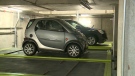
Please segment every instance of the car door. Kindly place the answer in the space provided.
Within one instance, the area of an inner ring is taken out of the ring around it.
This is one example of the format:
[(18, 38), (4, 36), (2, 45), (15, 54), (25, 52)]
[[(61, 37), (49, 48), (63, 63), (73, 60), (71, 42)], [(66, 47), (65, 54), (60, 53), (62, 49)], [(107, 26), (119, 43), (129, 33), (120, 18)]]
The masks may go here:
[(65, 44), (64, 39), (64, 29), (61, 24), (57, 21), (53, 20), (41, 20), (43, 21), (39, 21), (37, 25), (38, 30), (37, 28), (36, 33), (37, 37), (41, 43), (42, 44), (45, 46), (51, 47), (54, 48), (62, 49), (64, 46), (64, 42)]

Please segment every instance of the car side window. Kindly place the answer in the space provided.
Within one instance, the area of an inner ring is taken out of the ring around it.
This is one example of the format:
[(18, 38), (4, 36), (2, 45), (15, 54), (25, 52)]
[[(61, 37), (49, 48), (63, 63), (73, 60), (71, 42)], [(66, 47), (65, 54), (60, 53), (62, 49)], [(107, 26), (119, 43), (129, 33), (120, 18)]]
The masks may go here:
[(55, 31), (62, 31), (60, 32), (64, 31), (63, 27), (60, 25), (62, 24), (60, 24), (56, 21), (52, 20), (48, 20), (46, 23), (46, 30)]
[(42, 20), (38, 22), (35, 28), (36, 30), (40, 29), (41, 30), (45, 30), (46, 28), (45, 23), (47, 22), (44, 20)]

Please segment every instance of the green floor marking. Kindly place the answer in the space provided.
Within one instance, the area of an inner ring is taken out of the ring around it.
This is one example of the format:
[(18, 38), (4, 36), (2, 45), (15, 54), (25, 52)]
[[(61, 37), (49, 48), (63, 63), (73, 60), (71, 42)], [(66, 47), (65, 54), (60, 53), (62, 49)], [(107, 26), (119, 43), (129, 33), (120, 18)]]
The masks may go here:
[(40, 75), (28, 74), (16, 73), (10, 73), (0, 72), (0, 76), (50, 76), (48, 75)]
[(40, 59), (53, 60), (59, 60), (70, 61), (74, 61), (87, 62), (103, 62), (101, 63), (111, 62), (111, 60), (105, 59), (96, 59), (82, 58), (69, 58), (55, 57), (50, 57), (36, 56), (22, 56), (8, 55), (0, 55), (0, 57), (7, 58), (21, 58), (34, 59)]
[(101, 45), (95, 46), (88, 46), (88, 49), (91, 50), (108, 50), (112, 49), (113, 44), (111, 43), (113, 42), (106, 42)]
[[(105, 63), (104, 76), (111, 76), (111, 62), (109, 63)], [(107, 51), (107, 59), (111, 60), (111, 51), (109, 51), (111, 50)]]

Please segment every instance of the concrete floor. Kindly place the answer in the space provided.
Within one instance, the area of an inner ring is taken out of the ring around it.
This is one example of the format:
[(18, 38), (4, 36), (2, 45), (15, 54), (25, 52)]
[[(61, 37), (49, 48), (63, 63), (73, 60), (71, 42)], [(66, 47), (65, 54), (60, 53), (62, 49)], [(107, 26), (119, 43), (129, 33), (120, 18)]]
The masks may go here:
[[(41, 75), (58, 76), (104, 76), (105, 67), (105, 63), (93, 62), (87, 62), (71, 61), (64, 61), (52, 60), (36, 59), (19, 58), (10, 58), (0, 57), (0, 72), (18, 73), (22, 73), (33, 74)], [(87, 51), (87, 52), (83, 54), (81, 58), (100, 59), (106, 59), (107, 55), (107, 52), (105, 51)], [(67, 58), (68, 57), (67, 54), (60, 52), (40, 52), (35, 55), (35, 56), (44, 57), (63, 57)], [(0, 51), (0, 54), (12, 55), (19, 56), (25, 56), (25, 55), (22, 50), (21, 52), (19, 49), (10, 49), (6, 50)], [(111, 76), (116, 76), (116, 71), (113, 70), (113, 75)]]
[(7, 58), (0, 58), (0, 72), (5, 72), (18, 73), (22, 73), (33, 74), (42, 75), (59, 76), (103, 76), (104, 74), (104, 68), (105, 64), (103, 63), (91, 63), (77, 62), (71, 61), (73, 62), (69, 61), (68, 62), (66, 61), (55, 61), (45, 60), (29, 59), (23, 59)]

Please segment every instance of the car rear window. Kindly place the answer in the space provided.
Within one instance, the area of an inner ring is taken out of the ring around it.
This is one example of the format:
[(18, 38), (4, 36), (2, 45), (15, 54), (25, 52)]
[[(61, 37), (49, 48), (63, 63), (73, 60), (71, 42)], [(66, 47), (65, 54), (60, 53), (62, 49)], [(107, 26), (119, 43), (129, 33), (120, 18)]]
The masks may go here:
[(33, 23), (35, 19), (32, 19), (32, 21), (31, 19), (27, 25), (26, 29), (28, 29)]

